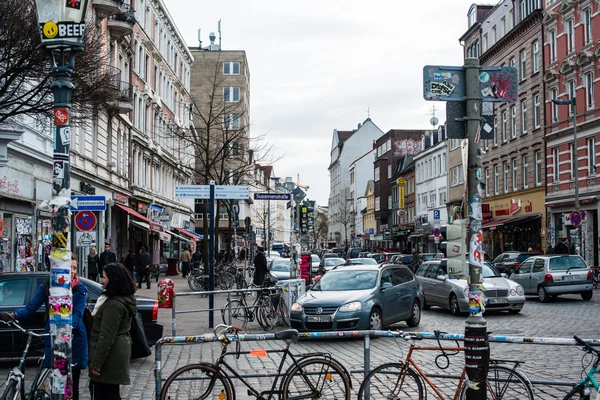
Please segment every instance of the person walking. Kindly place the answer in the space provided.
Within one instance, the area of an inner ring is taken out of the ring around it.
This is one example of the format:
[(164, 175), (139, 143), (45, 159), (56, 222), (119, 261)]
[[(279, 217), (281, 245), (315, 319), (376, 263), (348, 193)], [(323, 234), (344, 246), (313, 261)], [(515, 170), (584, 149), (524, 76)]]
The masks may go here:
[(192, 256), (187, 246), (184, 249), (184, 250), (180, 256), (181, 266), (182, 278), (186, 278), (189, 273), (190, 265), (191, 259), (192, 261)]
[(134, 250), (130, 248), (127, 255), (124, 260), (124, 265), (125, 267), (131, 275), (133, 278), (134, 276), (134, 272), (136, 265), (136, 258), (134, 252)]
[(554, 250), (554, 254), (570, 254), (570, 250), (568, 244), (568, 240), (566, 237), (562, 237), (560, 241), (555, 247)]
[(149, 289), (151, 288), (150, 279), (150, 257), (146, 250), (144, 246), (142, 246), (139, 251), (136, 261), (137, 284), (137, 288), (141, 288), (144, 281), (146, 282), (146, 288)]
[[(88, 339), (86, 328), (83, 322), (83, 315), (86, 304), (87, 290), (86, 286), (79, 281), (77, 257), (72, 253), (71, 261), (72, 309), (72, 358), (73, 400), (79, 400), (79, 386), (81, 370), (88, 367)], [(12, 313), (4, 312), (0, 314), (0, 318), (5, 321), (11, 319), (22, 320), (26, 320), (36, 315), (39, 308), (43, 305), (45, 306), (45, 325), (44, 332), (49, 333), (49, 278), (45, 283), (41, 284), (31, 301), (25, 307), (18, 309)], [(44, 337), (45, 352), (44, 361), (44, 368), (52, 368), (51, 357), (51, 350), (52, 348), (50, 336)]]
[(120, 385), (127, 385), (131, 382), (129, 373), (132, 341), (130, 335), (131, 323), (137, 312), (137, 303), (134, 295), (136, 288), (132, 277), (124, 266), (118, 263), (111, 263), (105, 266), (102, 276), (104, 291), (98, 299), (93, 312), (94, 319), (90, 336), (89, 359), (89, 365), (90, 391), (92, 400), (120, 400)]
[(420, 256), (418, 252), (413, 247), (412, 251), (411, 268), (413, 272), (413, 274), (417, 270), (421, 263)]
[(91, 247), (90, 249), (90, 253), (88, 255), (88, 278), (96, 283), (98, 279), (99, 267), (99, 262), (100, 260), (95, 247)]
[(194, 269), (198, 269), (199, 270), (203, 260), (202, 253), (200, 252), (199, 245), (197, 245), (195, 251), (192, 255), (192, 261)]
[(263, 286), (264, 281), (267, 271), (267, 262), (263, 247), (257, 247), (258, 252), (254, 259), (254, 274), (253, 281), (254, 285), (259, 286)]
[(105, 243), (105, 251), (100, 254), (100, 259), (98, 272), (101, 276), (104, 266), (110, 263), (116, 262), (116, 255), (115, 253), (111, 251), (111, 246), (109, 243)]

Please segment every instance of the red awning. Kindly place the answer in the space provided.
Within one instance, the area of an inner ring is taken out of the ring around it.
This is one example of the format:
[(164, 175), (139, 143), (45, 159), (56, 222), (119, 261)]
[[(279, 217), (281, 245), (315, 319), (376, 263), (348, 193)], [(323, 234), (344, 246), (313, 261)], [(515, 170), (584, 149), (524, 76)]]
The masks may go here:
[(181, 236), (170, 230), (165, 231), (172, 236), (180, 240), (186, 241), (188, 242), (192, 241), (191, 239), (187, 238), (185, 238)]
[(130, 208), (129, 207), (118, 204), (115, 204), (116, 206), (120, 208), (124, 211), (128, 213), (130, 215), (147, 222), (150, 223), (152, 223), (152, 221)]
[(531, 219), (541, 218), (541, 215), (537, 214), (530, 214), (526, 215), (522, 215), (507, 217), (500, 219), (492, 220), (482, 224), (482, 229), (490, 229), (509, 224), (521, 223)]
[(200, 241), (200, 238), (184, 229), (180, 228), (175, 228), (177, 231), (189, 237), (194, 241)]
[[(560, 200), (556, 200), (548, 201), (545, 203), (546, 207), (557, 207), (574, 206), (574, 199), (564, 199)], [(582, 204), (590, 204), (595, 202), (599, 199), (598, 198), (597, 196), (584, 196), (579, 199), (579, 203)]]

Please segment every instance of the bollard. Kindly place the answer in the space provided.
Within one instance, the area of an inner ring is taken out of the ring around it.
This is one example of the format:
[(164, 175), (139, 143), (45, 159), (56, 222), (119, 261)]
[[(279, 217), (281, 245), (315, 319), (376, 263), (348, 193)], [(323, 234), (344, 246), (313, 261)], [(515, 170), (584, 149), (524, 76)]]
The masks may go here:
[[(364, 360), (363, 364), (364, 370), (364, 378), (365, 380), (370, 372), (370, 338), (367, 334), (364, 338)], [(366, 386), (364, 393), (364, 400), (370, 400), (370, 387)]]
[(173, 293), (172, 302), (172, 336), (176, 336), (176, 295), (177, 294)]
[(154, 348), (155, 356), (155, 396), (156, 400), (160, 399), (161, 390), (162, 386), (162, 375), (161, 371), (162, 367), (161, 362), (161, 355), (162, 345), (159, 340), (155, 345), (155, 350)]
[(232, 323), (232, 317), (231, 300), (231, 292), (228, 292), (228, 314), (228, 323), (231, 327)]

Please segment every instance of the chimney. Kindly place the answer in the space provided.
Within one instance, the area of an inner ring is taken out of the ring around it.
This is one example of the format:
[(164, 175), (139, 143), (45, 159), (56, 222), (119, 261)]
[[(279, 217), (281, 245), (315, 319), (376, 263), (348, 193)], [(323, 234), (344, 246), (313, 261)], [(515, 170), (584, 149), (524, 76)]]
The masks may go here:
[(360, 124), (362, 123), (358, 123), (357, 128), (358, 129), (360, 129), (362, 125)]
[(375, 149), (377, 148), (376, 142), (377, 141), (373, 140), (373, 144), (372, 148)]

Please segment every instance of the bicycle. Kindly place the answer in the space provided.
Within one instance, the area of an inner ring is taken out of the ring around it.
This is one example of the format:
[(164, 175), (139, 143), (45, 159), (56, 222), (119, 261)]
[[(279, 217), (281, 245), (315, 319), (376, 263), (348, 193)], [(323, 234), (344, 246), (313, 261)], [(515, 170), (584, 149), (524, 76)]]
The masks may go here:
[[(457, 342), (457, 347), (442, 347), (439, 337), (443, 333), (435, 331), (438, 347), (418, 346), (411, 343), (406, 359), (400, 362), (384, 364), (379, 366), (370, 372), (361, 385), (357, 399), (362, 400), (366, 397), (367, 388), (373, 399), (387, 398), (385, 399), (416, 398), (422, 400), (427, 398), (427, 390), (425, 383), (434, 391), (438, 398), (443, 400), (447, 399), (440, 390), (428, 377), (412, 358), (413, 351), (439, 351), (443, 352), (434, 360), (439, 369), (446, 369), (450, 364), (449, 355), (455, 355), (464, 350)], [(534, 400), (533, 390), (529, 381), (524, 375), (517, 371), (520, 361), (497, 360), (490, 360), (487, 384), (488, 398), (498, 400)], [(457, 388), (452, 400), (466, 399), (467, 383), (466, 368), (463, 368)], [(422, 340), (404, 332), (401, 337), (406, 340)], [(498, 364), (512, 364), (512, 368), (505, 367)]]
[(262, 288), (258, 294), (253, 304), (249, 306), (246, 299), (248, 292), (242, 292), (240, 299), (233, 299), (227, 302), (225, 306), (221, 310), (222, 319), (225, 324), (229, 323), (230, 312), (231, 314), (231, 322), (239, 325), (243, 328), (247, 327), (248, 322), (252, 322), (256, 319), (259, 324), (264, 329), (268, 331), (273, 329), (275, 325), (268, 313), (271, 306), (271, 296), (268, 288)]
[[(577, 336), (573, 336), (576, 342), (585, 353), (582, 359), (582, 363), (583, 365), (583, 360), (588, 353), (597, 356), (591, 368), (587, 373), (585, 377), (579, 383), (575, 385), (569, 393), (565, 396), (563, 400), (567, 400), (582, 399), (589, 400), (592, 391), (592, 387), (598, 391), (597, 399), (600, 398), (600, 385), (594, 376), (600, 373), (600, 351), (588, 344)], [(582, 375), (592, 362), (583, 368)]]
[[(286, 330), (275, 333), (276, 338), (287, 341), (285, 348), (278, 350), (260, 350), (240, 351), (239, 333), (242, 329), (234, 326), (218, 325), (213, 332), (222, 345), (221, 354), (215, 363), (206, 363), (202, 362), (181, 367), (169, 376), (160, 394), (160, 400), (216, 399), (223, 400), (232, 400), (236, 398), (236, 391), (229, 374), (240, 380), (246, 386), (248, 396), (262, 400), (323, 399), (350, 400), (351, 392), (350, 376), (347, 370), (327, 353), (292, 354), (289, 349), (291, 345), (299, 336), (297, 330)], [(258, 357), (266, 357), (272, 353), (283, 353), (276, 376), (269, 390), (263, 391), (253, 386), (248, 379), (243, 377), (227, 362), (226, 358), (233, 355), (238, 358), (242, 354)], [(233, 341), (227, 334), (234, 334), (236, 342), (236, 352), (227, 352), (228, 345)], [(282, 373), (287, 358), (291, 360), (291, 364), (283, 374)]]
[(593, 283), (593, 288), (596, 289), (599, 287), (600, 283), (600, 267), (596, 266), (590, 267), (591, 271), (592, 269)]
[(193, 266), (191, 270), (187, 279), (190, 289), (195, 292), (200, 291), (209, 291), (209, 276), (204, 274), (204, 270), (203, 266), (199, 265), (197, 266)]
[(41, 357), (38, 362), (39, 366), (28, 392), (25, 391), (25, 363), (30, 346), (34, 337), (41, 338), (50, 334), (39, 334), (21, 327), (16, 320), (4, 321), (0, 320), (2, 323), (19, 330), (28, 336), (26, 345), (19, 360), (18, 366), (11, 369), (5, 382), (0, 396), (0, 400), (14, 400), (18, 399), (25, 400), (46, 400), (51, 398), (49, 392), (46, 392), (44, 383), (50, 374), (50, 370), (43, 366), (43, 361), (44, 357)]

